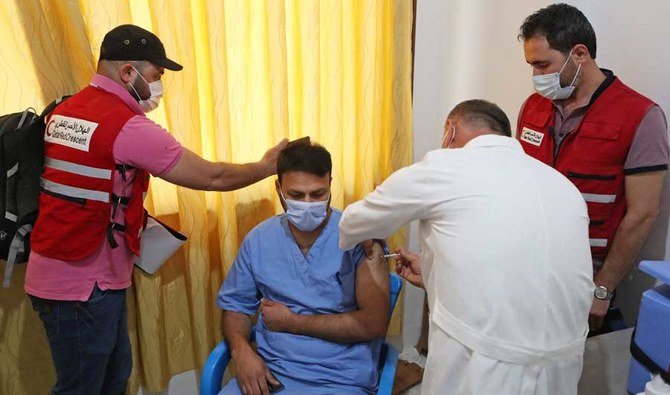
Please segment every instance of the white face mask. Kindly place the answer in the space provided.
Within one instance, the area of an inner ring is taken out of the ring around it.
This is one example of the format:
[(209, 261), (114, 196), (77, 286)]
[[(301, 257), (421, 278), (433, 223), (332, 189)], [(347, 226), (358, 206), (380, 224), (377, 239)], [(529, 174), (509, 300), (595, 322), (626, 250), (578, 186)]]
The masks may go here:
[(561, 87), (560, 82), (560, 75), (566, 66), (570, 58), (572, 52), (571, 50), (564, 64), (559, 72), (542, 75), (536, 75), (531, 78), (533, 78), (534, 90), (542, 96), (551, 100), (562, 100), (571, 96), (575, 88), (574, 84), (581, 69), (581, 63), (580, 63), (573, 79), (569, 85), (565, 87)]
[(286, 214), (289, 221), (301, 231), (308, 232), (315, 230), (320, 225), (321, 225), (327, 216), (327, 210), (329, 202), (329, 198), (323, 201), (309, 202), (290, 200), (286, 199), (280, 189), (280, 194), (286, 205)]
[(134, 66), (133, 68), (137, 73), (138, 76), (148, 85), (150, 92), (150, 97), (144, 101), (141, 97), (133, 85), (133, 84), (128, 83), (133, 90), (138, 98), (139, 98), (138, 102), (144, 111), (146, 113), (147, 113), (157, 108), (163, 95), (163, 86), (161, 80), (154, 81), (150, 83), (145, 80), (144, 78)]

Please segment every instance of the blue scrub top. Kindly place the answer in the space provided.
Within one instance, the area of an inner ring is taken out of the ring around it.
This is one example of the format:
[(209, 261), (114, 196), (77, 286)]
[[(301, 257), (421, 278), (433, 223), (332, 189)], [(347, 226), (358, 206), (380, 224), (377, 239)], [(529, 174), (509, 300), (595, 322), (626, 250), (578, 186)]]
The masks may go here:
[[(355, 277), (357, 268), (364, 258), (364, 251), (360, 245), (349, 251), (343, 251), (338, 248), (340, 211), (333, 209), (328, 222), (306, 256), (302, 254), (289, 229), (286, 216), (282, 215), (271, 218), (258, 225), (245, 237), (235, 261), (220, 290), (216, 303), (222, 309), (252, 315), (257, 313), (262, 298), (283, 303), (296, 314), (335, 314), (353, 311), (358, 308), (355, 296)], [(382, 340), (349, 344), (336, 343), (312, 337), (270, 331), (264, 324), (261, 315), (256, 326), (256, 336), (257, 350), (272, 372), (309, 386), (340, 389), (344, 392), (376, 392), (378, 380), (378, 361)]]

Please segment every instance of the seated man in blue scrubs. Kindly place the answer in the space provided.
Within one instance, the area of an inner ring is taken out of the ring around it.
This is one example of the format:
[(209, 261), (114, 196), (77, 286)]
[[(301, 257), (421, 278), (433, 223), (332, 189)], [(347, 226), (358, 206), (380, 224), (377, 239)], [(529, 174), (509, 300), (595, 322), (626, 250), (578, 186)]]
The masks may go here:
[[(332, 162), (329, 152), (321, 146), (308, 142), (297, 142), (286, 147), (278, 156), (278, 177), (276, 189), (286, 213), (264, 221), (247, 234), (218, 295), (217, 305), (224, 310), (222, 322), (223, 333), (237, 367), (237, 376), (224, 387), (220, 394), (269, 394), (278, 386), (283, 394), (369, 394), (377, 391), (380, 347), (388, 326), (389, 306), (388, 268), (382, 257), (382, 248), (375, 243), (371, 257), (367, 258), (361, 245), (347, 251), (340, 250), (338, 228), (341, 212), (329, 206)], [(250, 345), (251, 318), (260, 312), (256, 328), (257, 353)]]

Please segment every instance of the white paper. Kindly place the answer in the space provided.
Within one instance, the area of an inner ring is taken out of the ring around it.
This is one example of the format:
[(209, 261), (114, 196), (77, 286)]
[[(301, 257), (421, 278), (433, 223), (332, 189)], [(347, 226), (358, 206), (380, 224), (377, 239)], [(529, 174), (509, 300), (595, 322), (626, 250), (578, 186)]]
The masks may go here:
[(135, 264), (144, 271), (150, 274), (155, 274), (158, 270), (175, 252), (186, 240), (186, 236), (177, 231), (172, 229), (161, 223), (152, 217), (148, 217), (147, 224), (141, 235), (141, 256), (135, 258)]

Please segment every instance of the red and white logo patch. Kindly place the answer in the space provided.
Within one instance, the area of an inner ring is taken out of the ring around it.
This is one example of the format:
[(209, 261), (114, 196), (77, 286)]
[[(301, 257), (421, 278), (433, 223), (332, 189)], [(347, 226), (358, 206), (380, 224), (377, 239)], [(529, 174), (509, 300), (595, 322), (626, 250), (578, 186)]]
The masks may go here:
[(83, 151), (88, 152), (90, 143), (94, 133), (98, 126), (97, 123), (75, 118), (59, 115), (53, 115), (46, 128), (45, 137), (45, 141), (66, 146)]
[(541, 144), (545, 135), (544, 133), (537, 131), (524, 127), (521, 134), (520, 139), (521, 140), (528, 143), (539, 147)]

